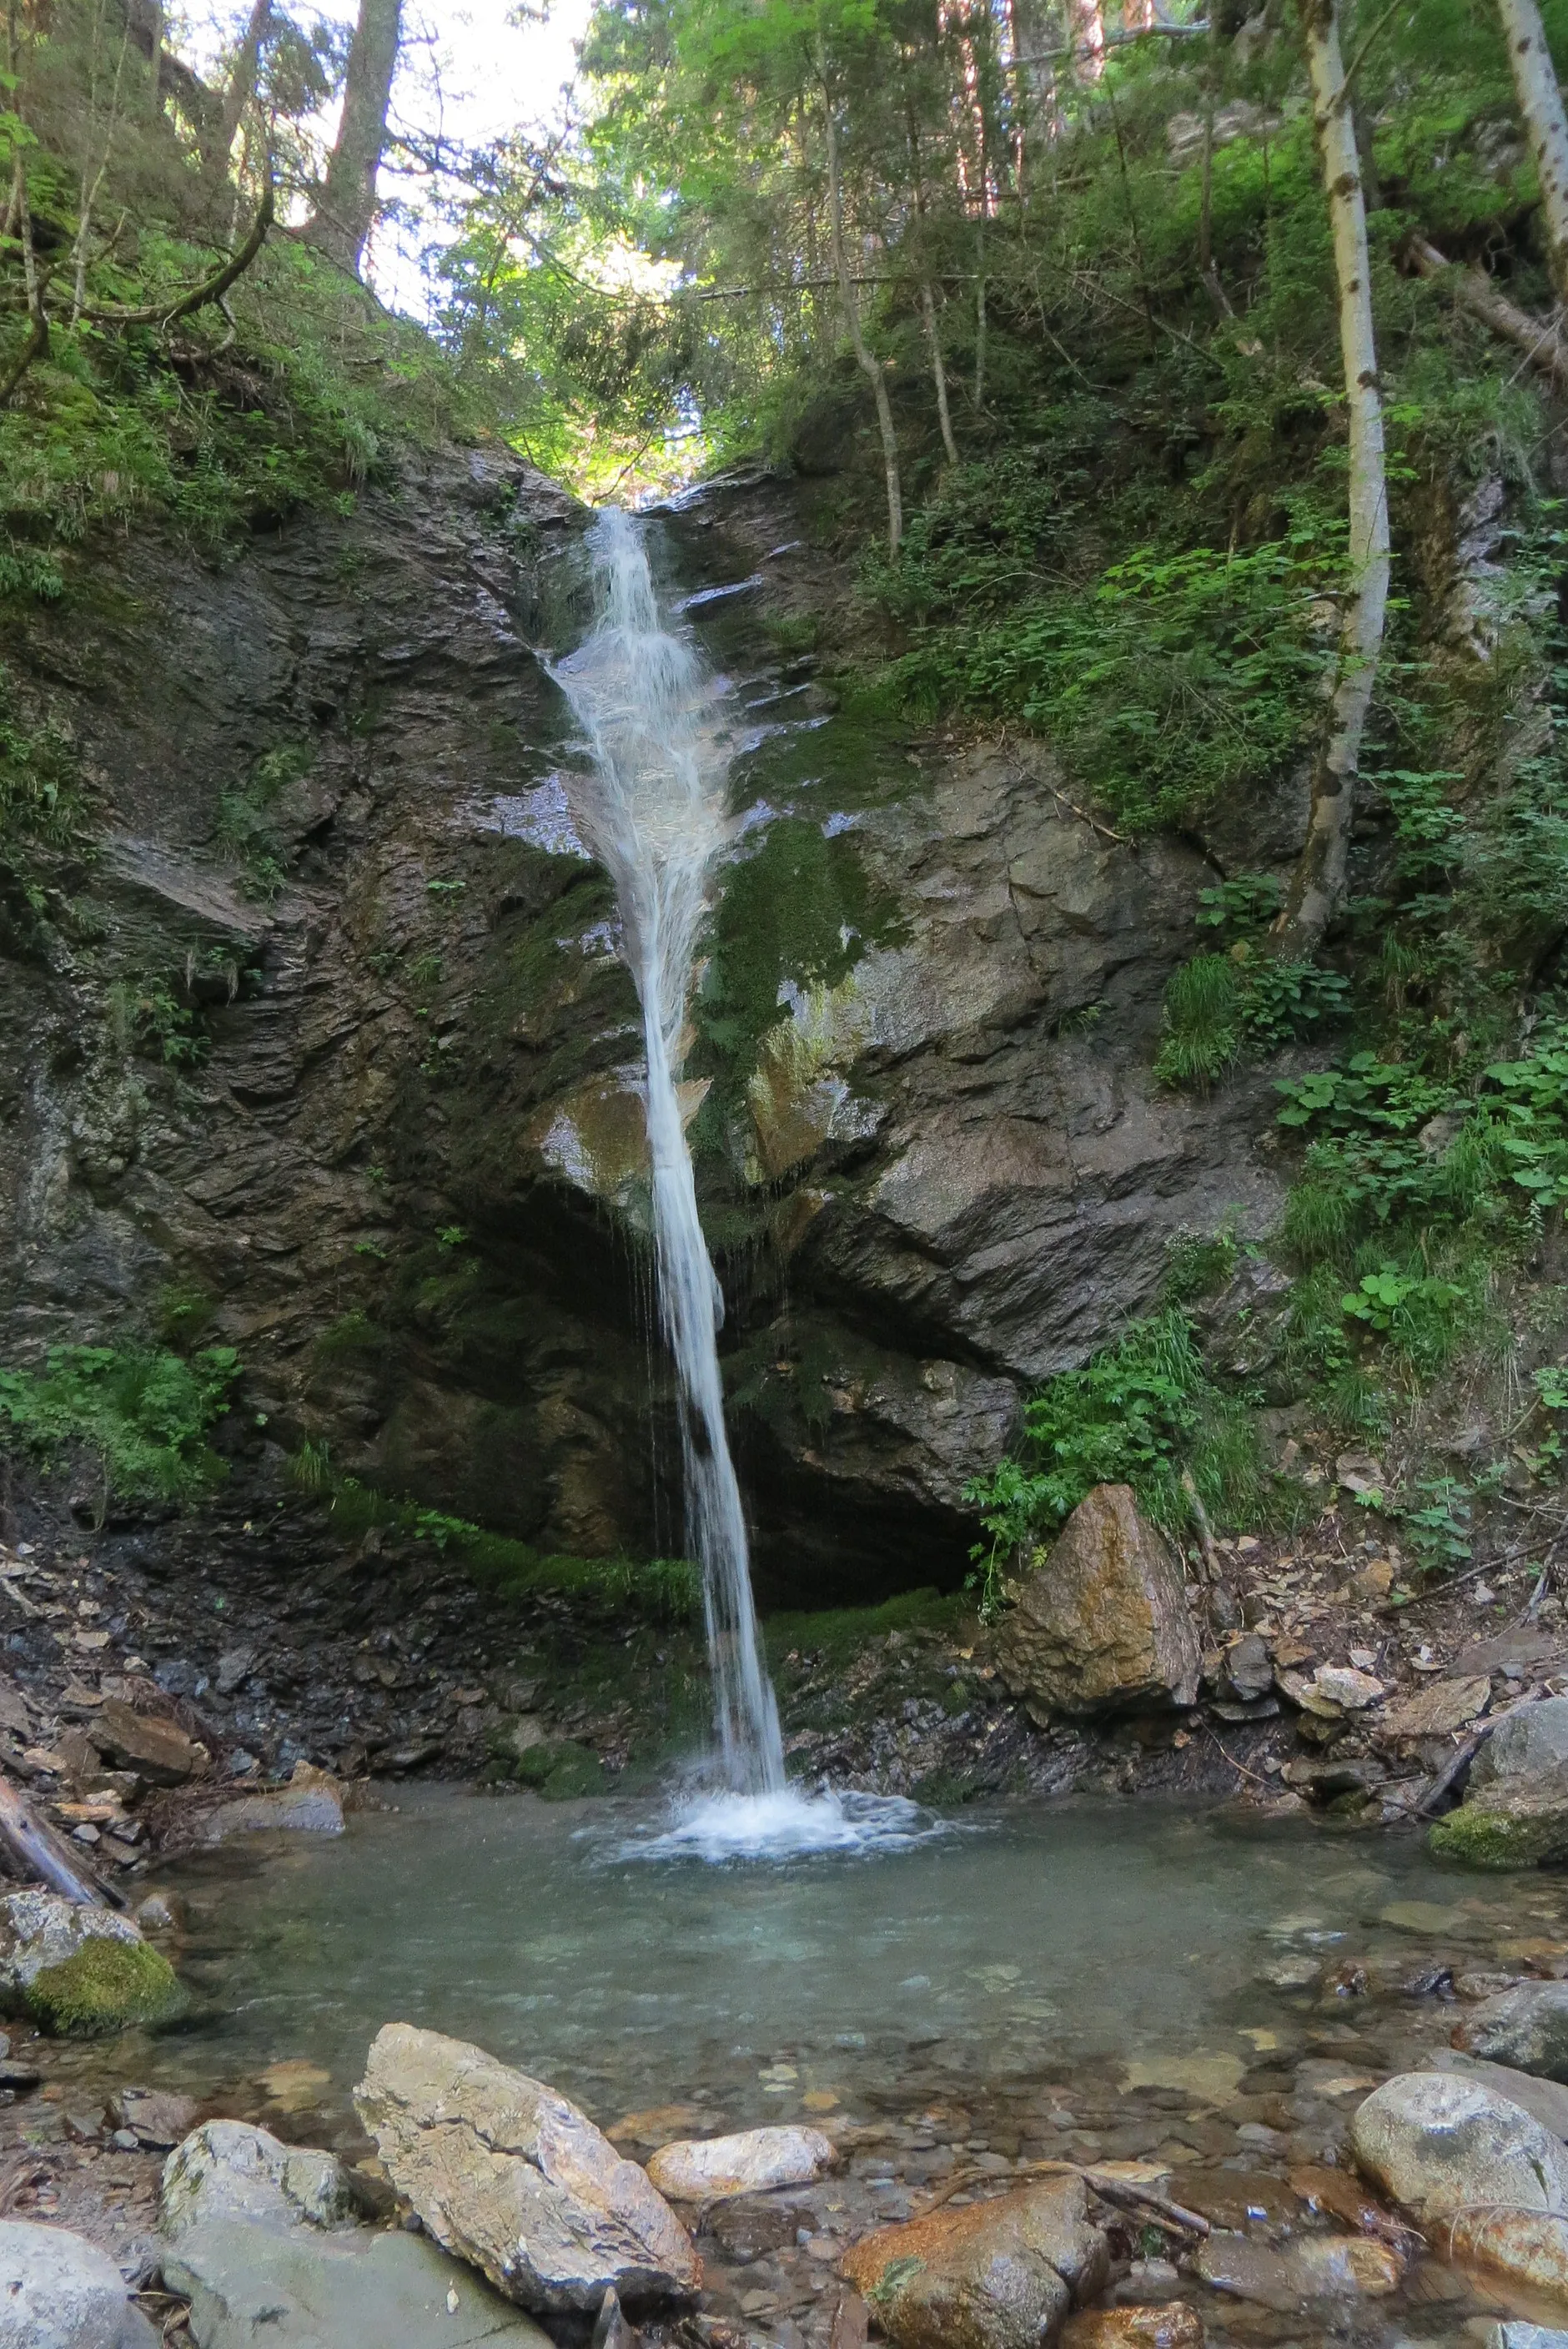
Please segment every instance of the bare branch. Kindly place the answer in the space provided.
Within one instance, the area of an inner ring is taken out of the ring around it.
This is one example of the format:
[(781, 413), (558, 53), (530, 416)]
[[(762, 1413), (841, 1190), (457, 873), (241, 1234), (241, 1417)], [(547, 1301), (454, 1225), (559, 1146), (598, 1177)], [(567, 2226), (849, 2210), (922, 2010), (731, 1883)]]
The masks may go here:
[(93, 322), (120, 325), (154, 325), (167, 326), (209, 305), (219, 302), (258, 256), (275, 215), (275, 193), (270, 179), (250, 233), (242, 245), (213, 276), (177, 300), (139, 307), (108, 306), (84, 311), (83, 316)]

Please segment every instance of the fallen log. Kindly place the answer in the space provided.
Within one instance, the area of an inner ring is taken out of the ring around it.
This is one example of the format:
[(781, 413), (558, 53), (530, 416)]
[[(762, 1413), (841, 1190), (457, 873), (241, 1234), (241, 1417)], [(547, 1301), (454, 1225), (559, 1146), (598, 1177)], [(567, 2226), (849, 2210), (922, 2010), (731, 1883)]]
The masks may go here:
[(1428, 279), (1446, 278), (1455, 300), (1524, 353), (1527, 362), (1549, 378), (1559, 389), (1568, 394), (1568, 353), (1555, 320), (1536, 318), (1507, 299), (1482, 270), (1469, 264), (1452, 263), (1423, 237), (1413, 235), (1401, 249), (1406, 261), (1417, 274)]
[(79, 1862), (64, 1837), (39, 1817), (26, 1798), (7, 1780), (0, 1775), (0, 1844), (30, 1877), (39, 1877), (53, 1890), (78, 1905), (125, 1907), (124, 1900), (99, 1883)]

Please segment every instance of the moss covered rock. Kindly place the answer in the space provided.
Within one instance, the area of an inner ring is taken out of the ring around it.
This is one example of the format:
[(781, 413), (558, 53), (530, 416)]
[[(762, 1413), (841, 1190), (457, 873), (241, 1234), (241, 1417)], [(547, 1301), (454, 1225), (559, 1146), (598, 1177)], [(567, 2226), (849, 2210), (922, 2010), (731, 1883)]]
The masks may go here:
[(13, 1894), (0, 1903), (0, 2002), (59, 2034), (92, 2035), (166, 2019), (181, 2011), (186, 1997), (169, 1961), (149, 1945), (130, 1920), (103, 1909), (76, 1905), (40, 1889)]
[(547, 1800), (565, 1800), (604, 1793), (606, 1785), (603, 1764), (593, 1749), (571, 1740), (548, 1740), (531, 1746), (516, 1760), (515, 1774), (518, 1782), (537, 1791)]
[(1429, 1847), (1435, 1855), (1467, 1867), (1496, 1870), (1518, 1869), (1568, 1857), (1568, 1812), (1556, 1803), (1546, 1808), (1516, 1797), (1506, 1803), (1469, 1802), (1434, 1825), (1429, 1835)]
[(185, 2004), (184, 1994), (169, 1961), (145, 1942), (92, 1938), (62, 1964), (41, 1970), (31, 1984), (27, 1999), (28, 2011), (49, 2030), (60, 2035), (97, 2035), (169, 2018)]

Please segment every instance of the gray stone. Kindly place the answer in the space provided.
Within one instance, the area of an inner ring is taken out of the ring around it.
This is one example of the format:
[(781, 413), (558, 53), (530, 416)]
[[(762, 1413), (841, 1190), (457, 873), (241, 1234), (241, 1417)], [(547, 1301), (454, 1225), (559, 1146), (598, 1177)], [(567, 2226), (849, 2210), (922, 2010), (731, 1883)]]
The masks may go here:
[(287, 2146), (263, 2129), (229, 2118), (205, 2122), (178, 2146), (163, 2167), (160, 2189), (160, 2220), (166, 2233), (177, 2237), (194, 2224), (232, 2217), (265, 2223), (282, 2230), (303, 2223), (326, 2229), (353, 2222), (358, 2199), (348, 2172), (330, 2151)]
[(1556, 2137), (1568, 2142), (1568, 2085), (1503, 2064), (1471, 2056), (1458, 2049), (1437, 2050), (1425, 2059), (1422, 2068), (1473, 2078), (1522, 2109)]
[(217, 1845), (243, 1835), (259, 1832), (298, 1832), (335, 1835), (344, 1832), (343, 1797), (338, 1784), (326, 1774), (300, 1764), (286, 1786), (246, 1795), (226, 1801), (202, 1816), (195, 1831), (196, 1840), (206, 1846)]
[(38, 1887), (0, 1899), (0, 2004), (27, 2012), (47, 2030), (88, 2034), (167, 2018), (181, 2007), (185, 1996), (169, 1961), (150, 1946), (132, 1920), (107, 1909), (71, 1902)]
[(1505, 2321), (1492, 2326), (1486, 2338), (1486, 2349), (1568, 2349), (1568, 2331), (1555, 2330), (1528, 2322)]
[(1225, 1678), (1236, 1697), (1243, 1702), (1252, 1702), (1267, 1694), (1274, 1685), (1273, 1661), (1265, 1643), (1258, 1633), (1251, 1632), (1233, 1641), (1226, 1651), (1224, 1659)]
[(470, 2349), (491, 2342), (522, 2349), (551, 2349), (547, 2337), (531, 2319), (500, 2297), (471, 2270), (449, 2259), (428, 2240), (399, 2230), (325, 2234), (304, 2227), (284, 2233), (238, 2219), (214, 2218), (188, 2230), (161, 2264), (166, 2288), (191, 2300), (190, 2327), (197, 2349)]
[(1568, 1697), (1555, 1697), (1520, 1707), (1501, 1721), (1477, 1754), (1470, 1774), (1470, 1788), (1479, 1791), (1505, 1781), (1562, 1777), (1568, 1781)]
[(1396, 2075), (1359, 2105), (1351, 2125), (1351, 2143), (1358, 2168), (1424, 2224), (1474, 2208), (1568, 2214), (1568, 2148), (1530, 2115), (1474, 2078), (1435, 2072)]
[(1568, 1982), (1526, 1982), (1480, 2002), (1454, 2028), (1453, 2044), (1469, 2054), (1557, 2082), (1568, 2082)]
[(0, 2219), (0, 2349), (157, 2349), (158, 2334), (145, 2315), (130, 2302), (122, 2275), (107, 2255), (81, 2236), (61, 2227)]
[(1200, 1651), (1179, 1568), (1164, 1540), (1140, 1515), (1130, 1486), (1097, 1485), (1073, 1512), (1048, 1555), (1039, 1553), (998, 1633), (997, 1662), (1008, 1687), (1053, 1713), (1085, 1715), (1171, 1702), (1189, 1706), (1197, 1696), (1201, 1670)]
[(401, 2023), (385, 2026), (373, 2044), (355, 2103), (391, 2178), (437, 2241), (478, 2266), (506, 2296), (536, 2311), (598, 2311), (609, 2288), (627, 2305), (692, 2294), (701, 2286), (701, 2265), (686, 2230), (638, 2166), (624, 2159), (579, 2109), (547, 2086), (500, 2063), (474, 2045)]

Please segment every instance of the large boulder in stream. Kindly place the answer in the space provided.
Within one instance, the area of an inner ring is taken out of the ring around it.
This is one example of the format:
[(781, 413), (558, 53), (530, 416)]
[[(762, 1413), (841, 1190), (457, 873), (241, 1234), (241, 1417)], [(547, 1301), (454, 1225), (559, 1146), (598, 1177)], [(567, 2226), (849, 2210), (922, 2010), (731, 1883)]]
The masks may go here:
[(384, 2026), (373, 2044), (355, 2101), (390, 2177), (438, 2243), (478, 2267), (507, 2298), (536, 2312), (598, 2311), (609, 2288), (631, 2306), (695, 2294), (702, 2283), (702, 2265), (684, 2227), (638, 2166), (622, 2158), (580, 2110), (548, 2086), (500, 2063), (477, 2046), (403, 2023)]
[(880, 2230), (853, 2246), (842, 2261), (842, 2273), (872, 2305), (880, 2330), (899, 2349), (1038, 2349), (1056, 2336), (1072, 2308), (1093, 2300), (1109, 2275), (1106, 2237), (1087, 2220), (1087, 2191), (1081, 2179), (1072, 2177), (967, 2206), (943, 2208), (903, 2225)]
[(1568, 1982), (1533, 1981), (1520, 1983), (1479, 2003), (1452, 2032), (1453, 2046), (1479, 2058), (1558, 2083), (1568, 2083)]
[(1523, 2109), (1469, 2075), (1425, 2072), (1395, 2075), (1364, 2101), (1352, 2120), (1351, 2145), (1360, 2170), (1414, 2216), (1430, 2239), (1460, 2265), (1489, 2271), (1568, 2306), (1568, 2147)]
[(1180, 1569), (1163, 1539), (1141, 1516), (1130, 1486), (1103, 1484), (1091, 1491), (1072, 1513), (1048, 1556), (1039, 1552), (997, 1639), (997, 1662), (1008, 1688), (1047, 1714), (1086, 1715), (1172, 1703), (1190, 1706), (1196, 1699), (1201, 1675), (1201, 1652)]

